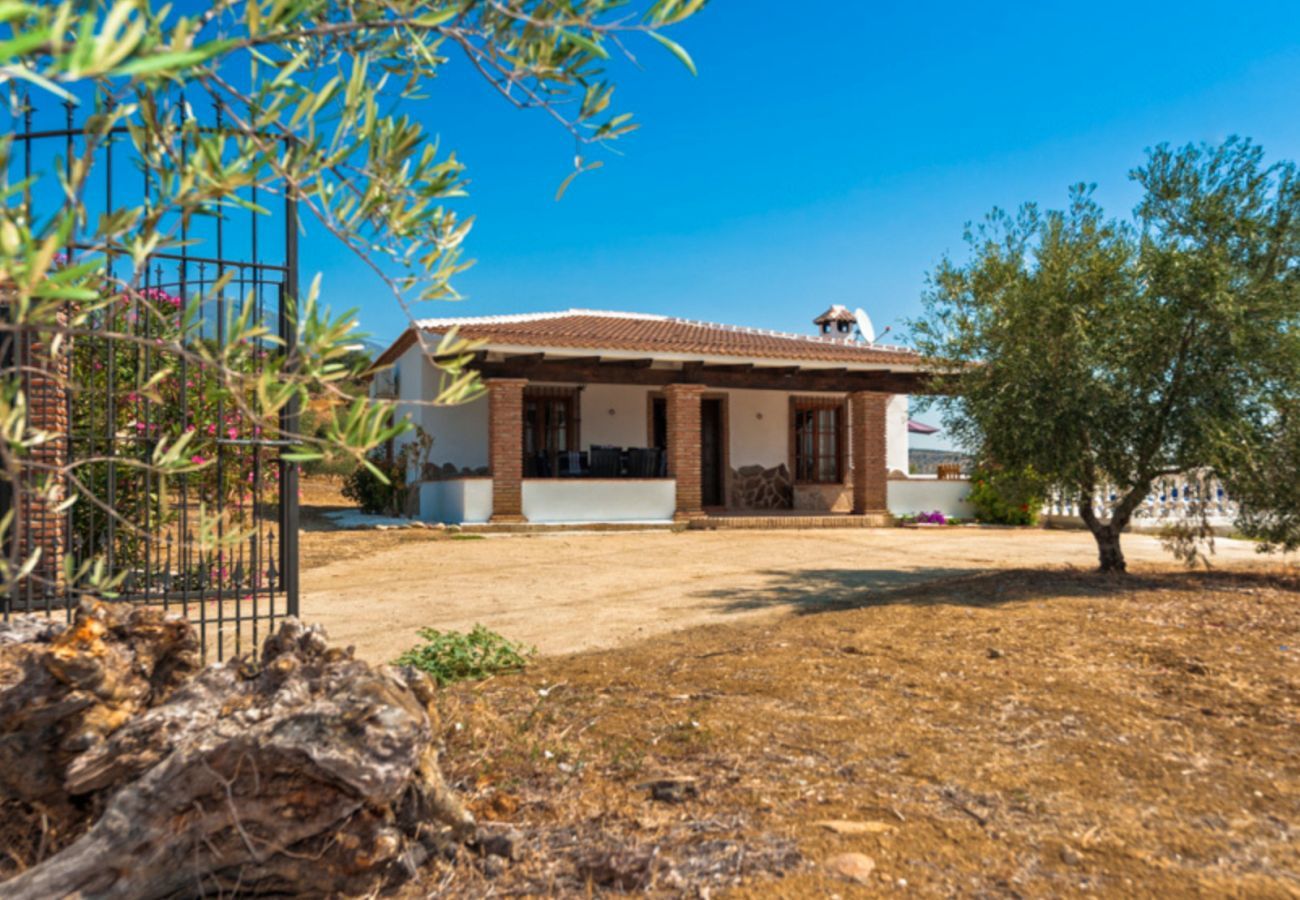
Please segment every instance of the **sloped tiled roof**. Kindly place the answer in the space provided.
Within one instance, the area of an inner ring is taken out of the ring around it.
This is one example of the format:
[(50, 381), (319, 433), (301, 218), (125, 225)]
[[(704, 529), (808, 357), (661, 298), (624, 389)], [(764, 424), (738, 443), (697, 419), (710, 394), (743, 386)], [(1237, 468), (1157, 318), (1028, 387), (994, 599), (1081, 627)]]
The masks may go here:
[[(516, 347), (534, 350), (628, 351), (648, 354), (719, 356), (772, 361), (835, 363), (880, 366), (922, 364), (922, 358), (909, 348), (887, 345), (873, 345), (840, 336), (801, 335), (654, 315), (574, 309), (561, 312), (481, 317), (418, 320), (415, 326), (431, 334), (443, 334), (455, 326), (460, 337), (484, 341), (490, 349)], [(383, 354), (375, 365), (391, 363), (415, 340), (410, 330)]]

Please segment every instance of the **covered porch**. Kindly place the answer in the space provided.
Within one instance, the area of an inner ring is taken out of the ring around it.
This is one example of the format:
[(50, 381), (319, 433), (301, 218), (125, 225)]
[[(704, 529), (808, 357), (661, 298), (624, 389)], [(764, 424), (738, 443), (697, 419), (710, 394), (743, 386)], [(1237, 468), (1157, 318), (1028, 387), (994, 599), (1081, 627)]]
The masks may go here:
[(895, 431), (903, 435), (902, 460), (893, 465), (906, 471), (906, 403), (891, 411), (892, 398), (921, 389), (919, 373), (815, 365), (785, 366), (621, 358), (615, 354), (579, 358), (549, 352), (526, 354), (491, 353), (474, 364), (486, 383), (487, 476), (425, 485), (421, 490), (464, 497), (445, 518), (500, 526), (620, 523), (649, 525), (673, 523), (693, 528), (866, 526), (887, 524), (890, 510), (890, 419), (901, 418)]

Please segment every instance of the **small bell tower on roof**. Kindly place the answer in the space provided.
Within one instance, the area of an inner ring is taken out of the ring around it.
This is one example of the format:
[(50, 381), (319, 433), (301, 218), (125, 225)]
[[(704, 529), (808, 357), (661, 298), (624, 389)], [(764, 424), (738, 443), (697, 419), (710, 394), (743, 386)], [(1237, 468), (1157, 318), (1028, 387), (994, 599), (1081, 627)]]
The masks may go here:
[(856, 323), (855, 314), (842, 305), (835, 304), (813, 320), (822, 336), (851, 336)]

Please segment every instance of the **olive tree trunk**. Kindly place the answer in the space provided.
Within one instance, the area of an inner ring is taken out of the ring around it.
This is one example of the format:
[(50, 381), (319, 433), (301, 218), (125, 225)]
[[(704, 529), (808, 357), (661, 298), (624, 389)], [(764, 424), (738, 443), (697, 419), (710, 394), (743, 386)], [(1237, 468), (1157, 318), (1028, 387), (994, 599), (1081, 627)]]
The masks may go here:
[(1150, 491), (1150, 481), (1133, 486), (1114, 508), (1109, 519), (1105, 521), (1098, 518), (1093, 508), (1094, 491), (1088, 488), (1080, 492), (1079, 505), (1080, 516), (1092, 534), (1098, 546), (1099, 571), (1103, 573), (1126, 573), (1127, 566), (1121, 545), (1121, 536), (1130, 523), (1134, 511)]

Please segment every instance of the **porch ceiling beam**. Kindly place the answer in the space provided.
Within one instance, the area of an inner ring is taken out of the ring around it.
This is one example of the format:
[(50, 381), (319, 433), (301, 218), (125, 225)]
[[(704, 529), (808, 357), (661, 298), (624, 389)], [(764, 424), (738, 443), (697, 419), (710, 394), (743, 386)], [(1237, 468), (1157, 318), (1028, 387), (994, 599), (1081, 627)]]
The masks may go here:
[(541, 352), (536, 353), (518, 354), (504, 356), (503, 359), (513, 364), (526, 364), (540, 362), (545, 359), (545, 353)]
[(484, 362), (476, 367), (483, 377), (520, 378), (539, 381), (642, 385), (660, 387), (675, 383), (697, 383), (716, 388), (835, 392), (867, 390), (895, 393), (928, 393), (925, 373), (879, 371), (830, 373), (826, 370), (802, 369), (787, 373), (771, 374), (771, 370), (762, 368), (742, 372), (709, 370), (697, 365), (676, 370), (647, 368), (625, 365), (615, 361), (596, 363), (583, 361), (550, 359), (531, 363), (516, 363), (509, 359), (498, 362)]
[(753, 363), (735, 364), (724, 364), (706, 363), (700, 367), (706, 372), (745, 372), (752, 371), (755, 367)]

